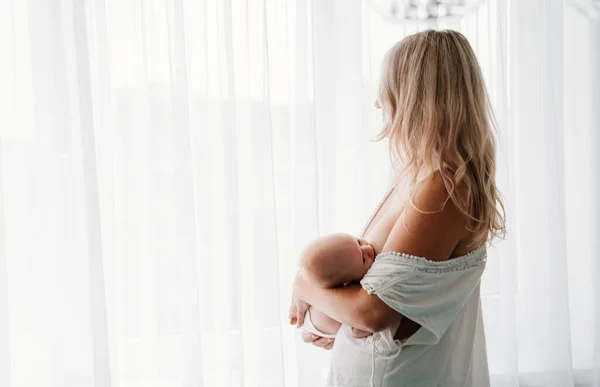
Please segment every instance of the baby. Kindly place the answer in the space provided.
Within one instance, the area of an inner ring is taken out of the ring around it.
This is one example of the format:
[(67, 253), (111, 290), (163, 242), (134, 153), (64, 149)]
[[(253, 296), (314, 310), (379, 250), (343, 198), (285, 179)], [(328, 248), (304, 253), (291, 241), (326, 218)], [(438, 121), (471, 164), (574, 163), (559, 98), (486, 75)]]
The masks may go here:
[[(333, 234), (317, 238), (306, 247), (300, 256), (300, 269), (307, 280), (315, 286), (329, 288), (347, 285), (361, 280), (373, 263), (375, 256), (374, 248), (364, 239), (345, 234)], [(327, 338), (334, 338), (339, 328), (342, 324), (311, 306), (306, 312), (303, 329), (308, 332)], [(364, 337), (370, 335), (371, 333), (353, 329), (355, 337)]]

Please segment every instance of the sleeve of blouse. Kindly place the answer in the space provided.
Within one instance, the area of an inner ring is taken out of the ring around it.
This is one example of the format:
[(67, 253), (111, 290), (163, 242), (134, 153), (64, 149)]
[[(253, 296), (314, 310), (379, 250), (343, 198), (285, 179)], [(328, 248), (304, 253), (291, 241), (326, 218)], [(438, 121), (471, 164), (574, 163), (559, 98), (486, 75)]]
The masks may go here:
[(386, 252), (378, 256), (370, 270), (361, 281), (361, 285), (369, 294), (378, 296), (384, 303), (404, 316), (416, 322), (422, 326), (424, 332), (419, 332), (419, 341), (425, 344), (436, 344), (466, 304), (479, 283), (485, 266), (485, 253), (470, 255), (464, 257), (441, 262), (434, 262), (419, 258), (393, 252)]

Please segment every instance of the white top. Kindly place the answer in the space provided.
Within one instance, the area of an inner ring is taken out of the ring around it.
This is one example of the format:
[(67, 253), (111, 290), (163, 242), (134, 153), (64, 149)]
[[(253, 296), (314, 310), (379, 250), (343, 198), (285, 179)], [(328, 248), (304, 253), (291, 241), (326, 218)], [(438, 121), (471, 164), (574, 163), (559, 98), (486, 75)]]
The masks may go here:
[(485, 267), (486, 249), (482, 246), (467, 255), (441, 262), (430, 261), (423, 258), (392, 252), (380, 254), (361, 283), (366, 292), (379, 296), (388, 306), (421, 325), (420, 330), (403, 342), (393, 339), (398, 324), (365, 338), (354, 339), (348, 326), (343, 325), (338, 332), (332, 353), (327, 386), (430, 387), (486, 387), (490, 386), (480, 300), (480, 279)]
[[(349, 326), (343, 324), (337, 333), (331, 356), (327, 386), (346, 387), (490, 387), (486, 347), (480, 300), (480, 280), (484, 270), (487, 256), (485, 245), (465, 255), (445, 261), (431, 261), (424, 258), (395, 252), (387, 252), (378, 255), (370, 269), (360, 283), (369, 294), (376, 295), (389, 306), (422, 326), (417, 332), (403, 342), (393, 339), (399, 323), (365, 338), (353, 338)], [(371, 215), (360, 235), (362, 236), (378, 211), (393, 190), (392, 185)]]

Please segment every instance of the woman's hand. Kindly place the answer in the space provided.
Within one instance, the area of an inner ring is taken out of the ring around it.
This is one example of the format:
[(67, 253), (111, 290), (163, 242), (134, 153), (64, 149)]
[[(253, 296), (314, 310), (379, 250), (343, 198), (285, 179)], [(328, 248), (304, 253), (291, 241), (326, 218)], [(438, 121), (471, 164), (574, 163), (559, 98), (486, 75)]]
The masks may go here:
[(310, 305), (302, 300), (293, 293), (291, 304), (289, 310), (289, 324), (294, 325), (299, 328), (304, 324), (304, 317), (306, 312)]
[[(294, 293), (292, 296), (291, 304), (289, 310), (289, 321), (291, 325), (296, 325), (299, 329), (304, 323), (304, 319), (306, 312), (310, 306), (310, 305), (301, 299)], [(328, 350), (332, 348), (335, 340), (321, 337), (305, 331), (301, 331), (301, 337), (304, 342), (309, 343), (321, 348)], [(303, 279), (301, 275), (297, 273), (294, 283), (294, 288), (297, 292), (303, 284)]]
[(324, 349), (329, 351), (333, 347), (335, 339), (331, 338), (324, 338), (308, 332), (302, 331), (301, 336), (302, 340), (306, 343), (310, 343), (316, 346)]
[(300, 272), (298, 272), (295, 277), (293, 285), (292, 301), (289, 310), (289, 321), (291, 325), (296, 325), (299, 329), (304, 323), (304, 317), (306, 312), (310, 306), (309, 304), (299, 297), (300, 291), (304, 284), (304, 280)]

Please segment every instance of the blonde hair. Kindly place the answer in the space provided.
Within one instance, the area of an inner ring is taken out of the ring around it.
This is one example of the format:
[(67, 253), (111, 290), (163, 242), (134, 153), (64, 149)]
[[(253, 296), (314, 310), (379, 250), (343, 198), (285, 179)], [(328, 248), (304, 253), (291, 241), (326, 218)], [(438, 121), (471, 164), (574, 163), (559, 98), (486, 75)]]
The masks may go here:
[[(469, 220), (467, 228), (483, 240), (505, 236), (505, 211), (495, 180), (495, 124), (493, 114), (478, 61), (467, 39), (458, 32), (449, 30), (443, 31), (427, 30), (407, 37), (393, 46), (386, 55), (380, 82), (379, 102), (384, 111), (384, 125), (376, 140), (388, 138), (392, 163), (395, 169), (402, 164), (404, 174), (412, 177), (412, 193), (416, 185), (417, 177), (421, 171), (437, 171), (442, 178), (450, 199)], [(457, 187), (465, 191), (464, 195), (457, 195)]]

